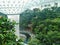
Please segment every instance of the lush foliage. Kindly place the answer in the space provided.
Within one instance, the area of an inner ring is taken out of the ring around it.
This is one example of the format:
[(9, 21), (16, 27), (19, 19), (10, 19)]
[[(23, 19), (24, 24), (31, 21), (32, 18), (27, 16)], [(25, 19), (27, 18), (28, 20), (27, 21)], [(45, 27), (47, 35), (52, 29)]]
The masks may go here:
[(16, 22), (15, 21), (11, 22), (8, 18), (0, 16), (0, 45), (23, 45), (21, 44), (22, 40), (20, 40), (16, 41), (17, 37), (15, 34), (15, 28), (14, 28), (16, 24)]
[[(57, 7), (46, 8), (42, 10), (41, 10), (37, 8), (34, 9), (30, 11), (29, 9), (26, 13), (26, 11), (21, 14), (21, 18), (22, 17), (25, 19), (20, 18), (23, 20), (21, 20), (21, 24), (22, 26), (20, 27), (23, 27), (25, 29), (29, 28), (31, 31), (32, 29), (32, 31), (36, 36), (37, 40), (40, 40), (39, 41), (39, 42), (37, 41), (37, 43), (39, 43), (40, 41), (40, 44), (43, 45), (60, 45), (60, 7), (59, 7), (55, 6)], [(30, 43), (30, 45), (34, 44), (35, 45), (39, 45), (38, 44), (35, 44), (34, 41), (31, 41), (34, 43)], [(30, 13), (31, 12), (33, 13)], [(23, 22), (24, 23), (22, 23), (22, 22)]]
[(28, 45), (41, 45), (40, 41), (38, 39), (34, 38), (35, 39), (31, 39), (28, 43)]

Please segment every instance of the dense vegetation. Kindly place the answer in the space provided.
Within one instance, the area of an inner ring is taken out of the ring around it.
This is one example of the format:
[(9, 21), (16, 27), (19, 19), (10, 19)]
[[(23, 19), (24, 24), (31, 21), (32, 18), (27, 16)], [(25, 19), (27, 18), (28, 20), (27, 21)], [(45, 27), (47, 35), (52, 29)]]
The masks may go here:
[(21, 44), (22, 40), (20, 40), (16, 41), (17, 37), (15, 34), (15, 28), (14, 28), (16, 24), (16, 22), (15, 21), (11, 22), (9, 19), (4, 16), (2, 16), (4, 17), (0, 16), (0, 45), (23, 45)]
[(31, 39), (30, 43), (28, 44), (31, 45), (60, 45), (60, 7), (59, 7), (55, 6), (57, 7), (45, 8), (42, 10), (41, 10), (38, 8), (36, 8), (32, 10), (26, 10), (25, 12), (21, 13), (21, 14), (20, 18), (21, 16), (20, 21), (20, 25), (21, 29), (25, 29), (25, 31), (28, 27), (31, 31), (32, 29), (32, 31), (35, 35), (35, 38), (37, 39)]

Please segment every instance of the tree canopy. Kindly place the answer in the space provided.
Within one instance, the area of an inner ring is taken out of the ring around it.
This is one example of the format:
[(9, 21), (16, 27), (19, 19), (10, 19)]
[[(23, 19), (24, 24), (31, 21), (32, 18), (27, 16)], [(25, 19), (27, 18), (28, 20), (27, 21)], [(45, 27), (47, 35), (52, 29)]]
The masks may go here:
[[(26, 11), (21, 14), (21, 19), (22, 19), (20, 25), (21, 27), (23, 27), (23, 29), (26, 29), (28, 28), (33, 31), (32, 32), (37, 36), (35, 38), (40, 41), (36, 43), (39, 43), (40, 42), (40, 44), (39, 45), (59, 45), (60, 44), (60, 7), (51, 7), (51, 8), (44, 8), (43, 10), (40, 10), (39, 8), (36, 8), (30, 11), (29, 9), (28, 12)], [(34, 42), (32, 41), (33, 43), (31, 43), (31, 45), (36, 45), (36, 44), (34, 44)], [(24, 17), (22, 18), (22, 17)]]
[(23, 41), (21, 40), (16, 41), (17, 37), (15, 34), (15, 28), (16, 22), (14, 21), (9, 21), (11, 20), (5, 17), (0, 16), (0, 45), (23, 45), (21, 42)]

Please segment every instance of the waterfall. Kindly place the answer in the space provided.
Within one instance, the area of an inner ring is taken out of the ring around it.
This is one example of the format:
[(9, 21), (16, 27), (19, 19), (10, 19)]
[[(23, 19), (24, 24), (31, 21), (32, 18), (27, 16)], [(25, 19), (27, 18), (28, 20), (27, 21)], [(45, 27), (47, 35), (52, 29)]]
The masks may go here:
[[(13, 20), (17, 22), (18, 24), (19, 22), (19, 15), (7, 15), (10, 20), (12, 21)], [(18, 37), (17, 40), (20, 38), (19, 29), (19, 24), (15, 26), (16, 33), (15, 31), (15, 33), (17, 36)]]

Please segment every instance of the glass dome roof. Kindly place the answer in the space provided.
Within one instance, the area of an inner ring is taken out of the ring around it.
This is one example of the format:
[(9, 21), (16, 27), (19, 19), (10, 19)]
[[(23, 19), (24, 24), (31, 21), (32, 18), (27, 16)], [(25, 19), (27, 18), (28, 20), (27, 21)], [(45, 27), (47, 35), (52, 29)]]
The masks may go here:
[(54, 2), (58, 1), (59, 3), (59, 0), (36, 0), (38, 1), (34, 0), (0, 0), (0, 12), (2, 12), (6, 14), (19, 14), (23, 11), (29, 8), (36, 7), (45, 3)]

